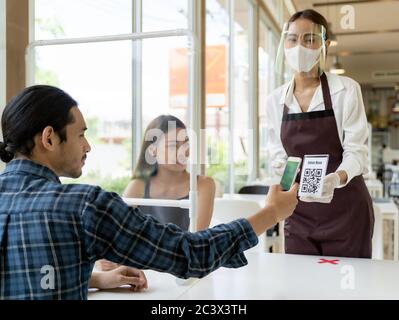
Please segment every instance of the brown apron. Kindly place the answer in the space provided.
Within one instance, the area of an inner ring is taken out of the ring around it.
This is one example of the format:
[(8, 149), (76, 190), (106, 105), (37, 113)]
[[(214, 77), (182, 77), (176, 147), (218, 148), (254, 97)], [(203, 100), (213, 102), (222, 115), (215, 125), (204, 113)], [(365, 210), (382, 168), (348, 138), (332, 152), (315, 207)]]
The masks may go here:
[[(345, 187), (335, 189), (333, 199), (330, 204), (299, 202), (292, 216), (285, 221), (285, 247), (286, 253), (295, 254), (371, 258), (374, 217), (372, 201), (362, 176), (360, 175), (353, 178)], [(329, 154), (329, 160), (327, 174), (335, 172), (343, 160), (343, 151), (333, 110), (330, 92), (326, 75), (323, 73), (320, 78), (323, 94), (325, 110), (292, 114), (288, 114), (288, 109), (285, 104), (281, 130), (281, 141), (288, 156), (303, 157), (308, 154)]]

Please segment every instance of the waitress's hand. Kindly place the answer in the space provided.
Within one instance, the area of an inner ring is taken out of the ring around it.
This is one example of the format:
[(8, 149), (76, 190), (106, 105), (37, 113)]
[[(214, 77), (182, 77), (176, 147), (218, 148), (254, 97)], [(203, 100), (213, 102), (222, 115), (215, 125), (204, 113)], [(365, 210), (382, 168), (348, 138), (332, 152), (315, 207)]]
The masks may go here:
[(277, 159), (272, 162), (272, 167), (275, 174), (276, 175), (282, 177), (285, 169), (286, 163), (287, 161), (284, 159)]
[(340, 177), (338, 173), (332, 173), (325, 176), (323, 183), (322, 196), (320, 197), (312, 197), (308, 196), (304, 197), (300, 197), (300, 200), (304, 202), (312, 202), (327, 203), (331, 203), (331, 202), (333, 198), (335, 188), (336, 188), (341, 185), (341, 181)]

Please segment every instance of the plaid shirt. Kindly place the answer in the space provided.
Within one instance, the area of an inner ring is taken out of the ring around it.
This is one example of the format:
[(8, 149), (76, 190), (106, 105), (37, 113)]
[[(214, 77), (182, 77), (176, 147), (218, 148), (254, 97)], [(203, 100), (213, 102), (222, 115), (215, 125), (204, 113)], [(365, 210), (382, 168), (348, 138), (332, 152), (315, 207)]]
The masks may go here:
[(170, 273), (182, 278), (195, 277), (202, 277), (222, 266), (235, 268), (247, 264), (243, 251), (257, 244), (258, 239), (247, 220), (239, 220), (197, 233), (184, 232), (173, 224), (162, 225), (153, 218), (142, 214), (136, 209), (127, 206), (117, 194), (103, 191), (100, 187), (74, 184), (61, 184), (59, 179), (50, 169), (27, 160), (12, 160), (0, 176), (0, 299), (87, 299), (89, 278), (96, 260), (102, 258), (141, 269), (151, 269)]

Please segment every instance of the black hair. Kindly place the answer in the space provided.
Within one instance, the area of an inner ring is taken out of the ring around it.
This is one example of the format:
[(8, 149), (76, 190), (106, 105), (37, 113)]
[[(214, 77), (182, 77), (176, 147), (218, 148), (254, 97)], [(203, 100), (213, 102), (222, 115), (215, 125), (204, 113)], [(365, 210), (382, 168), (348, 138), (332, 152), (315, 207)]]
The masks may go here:
[(185, 124), (181, 120), (176, 117), (172, 115), (161, 115), (150, 122), (145, 131), (144, 137), (144, 141), (142, 143), (140, 154), (135, 168), (133, 172), (133, 179), (140, 179), (146, 181), (157, 174), (158, 168), (158, 163), (151, 164), (146, 161), (146, 154), (150, 145), (156, 142), (156, 137), (152, 140), (146, 138), (150, 130), (158, 129), (165, 134), (170, 130), (170, 123), (173, 123), (173, 127), (177, 129), (186, 129)]
[(326, 32), (326, 37), (325, 41), (331, 38), (331, 33), (329, 25), (325, 17), (318, 12), (312, 9), (305, 9), (307, 10), (299, 11), (292, 15), (288, 22), (289, 23), (291, 23), (301, 18), (309, 20), (316, 24), (322, 25), (325, 28)]
[(75, 120), (70, 112), (71, 108), (78, 106), (77, 102), (69, 95), (61, 89), (55, 87), (44, 85), (37, 85), (26, 88), (11, 99), (4, 109), (1, 120), (4, 142), (0, 142), (0, 159), (4, 162), (10, 162), (14, 157), (16, 153), (18, 153), (29, 157), (35, 145), (34, 140), (35, 135), (42, 132), (47, 126), (51, 126), (60, 138), (61, 143), (66, 141), (66, 126)]

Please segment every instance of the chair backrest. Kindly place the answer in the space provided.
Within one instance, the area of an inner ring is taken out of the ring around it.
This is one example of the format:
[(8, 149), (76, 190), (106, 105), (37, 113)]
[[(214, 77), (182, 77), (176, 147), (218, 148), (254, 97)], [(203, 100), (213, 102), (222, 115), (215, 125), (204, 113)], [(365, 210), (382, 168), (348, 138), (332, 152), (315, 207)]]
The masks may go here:
[(259, 194), (266, 195), (269, 189), (269, 186), (261, 185), (249, 185), (241, 188), (238, 193), (241, 194)]
[(372, 258), (381, 260), (384, 258), (383, 255), (383, 229), (382, 216), (381, 211), (380, 211), (378, 206), (375, 205), (373, 206), (375, 219), (373, 234), (372, 241)]
[(213, 217), (216, 223), (227, 223), (237, 219), (243, 218), (247, 218), (257, 212), (261, 209), (260, 205), (255, 201), (251, 200), (229, 199), (215, 198), (214, 204)]

